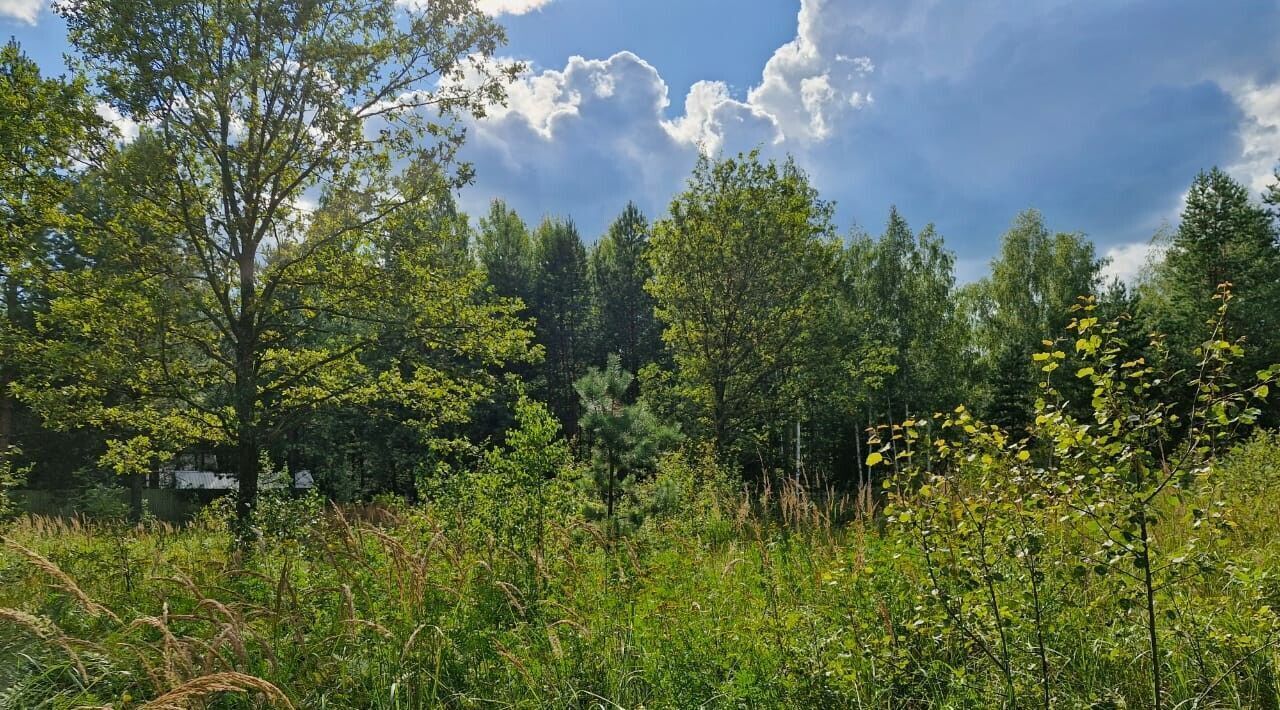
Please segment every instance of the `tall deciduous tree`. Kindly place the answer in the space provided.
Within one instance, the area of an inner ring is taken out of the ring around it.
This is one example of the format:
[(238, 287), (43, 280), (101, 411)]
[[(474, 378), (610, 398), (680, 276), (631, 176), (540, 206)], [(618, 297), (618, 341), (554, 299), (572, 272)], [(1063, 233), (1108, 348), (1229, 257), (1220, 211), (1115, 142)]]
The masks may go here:
[[(1032, 400), (1023, 390), (1024, 386), (1039, 379), (1030, 358), (1041, 346), (1042, 341), (1059, 337), (1070, 318), (1070, 310), (1080, 296), (1097, 295), (1100, 269), (1104, 262), (1096, 257), (1094, 245), (1082, 235), (1074, 233), (1050, 233), (1039, 211), (1029, 209), (1019, 214), (1003, 237), (999, 254), (992, 262), (992, 274), (975, 285), (966, 300), (974, 309), (975, 343), (983, 370), (985, 411), (993, 421), (1018, 431), (1026, 427)], [(1019, 362), (1028, 372), (1012, 372)]]
[[(476, 306), (461, 282), (439, 278), (431, 265), (439, 238), (389, 226), (405, 210), (439, 202), (449, 187), (469, 179), (469, 168), (447, 171), (463, 138), (456, 118), (480, 112), (503, 97), (505, 85), (518, 68), (489, 61), (504, 37), (501, 29), (469, 0), (404, 5), (393, 0), (339, 0), (327, 3), (181, 0), (159, 3), (118, 0), (66, 0), (57, 4), (82, 65), (105, 88), (106, 98), (123, 116), (153, 128), (157, 149), (152, 179), (126, 185), (130, 197), (163, 223), (167, 239), (143, 259), (150, 270), (135, 305), (149, 316), (138, 325), (154, 326), (160, 360), (143, 369), (144, 393), (181, 404), (196, 437), (231, 444), (240, 481), (239, 518), (247, 523), (256, 499), (260, 452), (288, 419), (359, 389), (368, 373), (360, 356), (388, 334), (454, 350), (503, 351), (511, 323)], [(453, 386), (439, 371), (405, 366), (392, 377), (412, 391)], [(121, 315), (105, 300), (80, 316), (100, 325)], [(387, 269), (403, 274), (394, 293), (385, 285)], [(181, 315), (167, 305), (177, 296)]]
[(605, 350), (619, 355), (622, 368), (635, 373), (643, 366), (657, 361), (661, 353), (661, 329), (655, 315), (653, 298), (645, 289), (645, 284), (651, 276), (651, 269), (644, 257), (650, 236), (650, 227), (644, 215), (634, 203), (629, 203), (620, 216), (611, 224), (607, 233), (592, 249), (590, 264), (600, 330), (599, 336)]
[(19, 416), (11, 387), (20, 374), (23, 345), (34, 336), (36, 313), (46, 307), (49, 294), (45, 286), (48, 271), (68, 256), (66, 243), (58, 236), (69, 220), (62, 207), (74, 184), (74, 170), (108, 149), (108, 131), (82, 78), (68, 79), (42, 77), (37, 64), (25, 55), (17, 43), (11, 41), (0, 48), (0, 457), (6, 456), (15, 442), (16, 421)]
[(666, 328), (663, 336), (675, 356), (680, 390), (697, 407), (700, 423), (721, 454), (748, 460), (771, 459), (780, 435), (804, 406), (792, 385), (814, 357), (827, 305), (831, 302), (838, 245), (833, 238), (832, 207), (821, 200), (803, 172), (793, 163), (762, 162), (757, 152), (722, 160), (700, 159), (684, 191), (671, 202), (669, 217), (657, 224), (648, 255), (655, 275), (649, 285)]
[(959, 400), (965, 388), (967, 333), (955, 303), (954, 255), (946, 249), (942, 238), (930, 224), (915, 235), (896, 208), (891, 208), (886, 229), (878, 241), (863, 237), (851, 241), (845, 259), (848, 307), (869, 315), (861, 340), (878, 341), (892, 353), (888, 363), (893, 370), (872, 395), (877, 401), (870, 403), (877, 417), (897, 422), (909, 416), (952, 408)]

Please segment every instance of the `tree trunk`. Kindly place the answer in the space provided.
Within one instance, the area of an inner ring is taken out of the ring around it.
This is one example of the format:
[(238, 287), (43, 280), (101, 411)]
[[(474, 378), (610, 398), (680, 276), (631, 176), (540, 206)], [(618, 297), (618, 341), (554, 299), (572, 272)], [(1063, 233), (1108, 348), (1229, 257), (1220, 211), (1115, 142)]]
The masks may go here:
[(136, 524), (142, 520), (143, 514), (143, 474), (139, 473), (134, 473), (129, 475), (129, 518), (131, 522)]
[(236, 438), (238, 493), (236, 508), (238, 535), (241, 544), (251, 542), (255, 536), (252, 525), (253, 513), (258, 497), (260, 443), (255, 415), (258, 393), (256, 380), (257, 310), (256, 293), (256, 249), (251, 247), (252, 241), (247, 236), (241, 239), (242, 249), (239, 259), (240, 281), (240, 309), (235, 335), (236, 366), (234, 392), (234, 403), (237, 427)]
[[(11, 366), (7, 364), (0, 364), (0, 455), (7, 455), (8, 449), (15, 444), (15, 404), (14, 399), (10, 391), (10, 387), (15, 377)], [(5, 286), (5, 313), (11, 324), (16, 324), (16, 316), (20, 306), (17, 287), (12, 278), (7, 278)]]
[(237, 447), (237, 463), (238, 493), (236, 505), (237, 525), (237, 535), (243, 541), (250, 541), (254, 536), (252, 525), (253, 521), (253, 511), (256, 506), (258, 494), (259, 460), (258, 446), (250, 426), (242, 426)]
[(8, 368), (4, 368), (0, 375), (0, 456), (7, 455), (10, 447), (14, 445), (15, 438), (14, 423), (14, 400), (9, 388), (12, 381)]

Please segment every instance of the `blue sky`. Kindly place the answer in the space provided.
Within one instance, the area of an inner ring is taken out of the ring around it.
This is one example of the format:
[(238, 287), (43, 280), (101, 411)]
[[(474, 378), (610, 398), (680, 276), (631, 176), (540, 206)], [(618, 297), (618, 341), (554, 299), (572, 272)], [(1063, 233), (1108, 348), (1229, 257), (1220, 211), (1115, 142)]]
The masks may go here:
[[(464, 156), (476, 164), (478, 180), (461, 194), (464, 207), (478, 214), (492, 197), (503, 197), (531, 222), (547, 214), (570, 215), (592, 240), (629, 199), (659, 217), (701, 150), (733, 152), (759, 146), (770, 156), (795, 155), (827, 199), (835, 200), (841, 226), (880, 231), (890, 204), (896, 204), (915, 227), (933, 221), (958, 255), (961, 279), (979, 277), (1013, 215), (1027, 207), (1040, 208), (1052, 229), (1087, 233), (1124, 273), (1140, 265), (1153, 232), (1175, 221), (1182, 195), (1197, 171), (1218, 164), (1260, 192), (1280, 154), (1280, 3), (1272, 0), (478, 0), (508, 27), (510, 42), (503, 55), (528, 62), (531, 70), (512, 90), (508, 106), (472, 126)], [(62, 26), (38, 0), (0, 0), (0, 33), (13, 35), (49, 70), (61, 70)]]

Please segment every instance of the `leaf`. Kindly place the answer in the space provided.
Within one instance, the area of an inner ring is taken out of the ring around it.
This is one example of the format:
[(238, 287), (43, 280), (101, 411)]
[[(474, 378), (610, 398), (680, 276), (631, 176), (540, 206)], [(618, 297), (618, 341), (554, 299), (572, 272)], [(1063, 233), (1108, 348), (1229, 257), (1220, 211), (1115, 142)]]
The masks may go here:
[(1084, 367), (1079, 369), (1076, 373), (1076, 378), (1082, 378), (1090, 376), (1096, 373), (1093, 367)]
[(1255, 389), (1255, 393), (1258, 398), (1265, 399), (1269, 394), (1269, 386), (1265, 384), (1261, 384)]
[(883, 455), (878, 452), (872, 452), (867, 456), (866, 461), (866, 466), (875, 466), (883, 461)]
[(1017, 455), (1017, 459), (1022, 462), (1028, 461), (1030, 457), (1029, 451), (1025, 450), (1020, 450)]

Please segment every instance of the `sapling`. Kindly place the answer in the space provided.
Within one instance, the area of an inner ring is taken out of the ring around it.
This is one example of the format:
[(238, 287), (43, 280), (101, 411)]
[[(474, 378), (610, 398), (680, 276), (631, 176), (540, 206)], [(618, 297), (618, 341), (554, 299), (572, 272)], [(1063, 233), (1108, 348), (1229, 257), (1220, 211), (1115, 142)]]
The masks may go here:
[[(619, 511), (623, 501), (634, 496), (633, 485), (641, 476), (652, 472), (662, 451), (672, 445), (678, 437), (676, 430), (659, 422), (644, 402), (626, 403), (625, 398), (634, 376), (621, 368), (619, 357), (611, 354), (604, 369), (592, 369), (574, 384), (581, 399), (582, 416), (578, 424), (590, 451), (591, 475), (590, 483), (594, 496), (603, 504), (603, 511), (593, 511), (605, 519), (610, 539), (615, 538), (620, 531)], [(636, 524), (643, 513), (638, 506), (632, 506), (628, 513)]]

